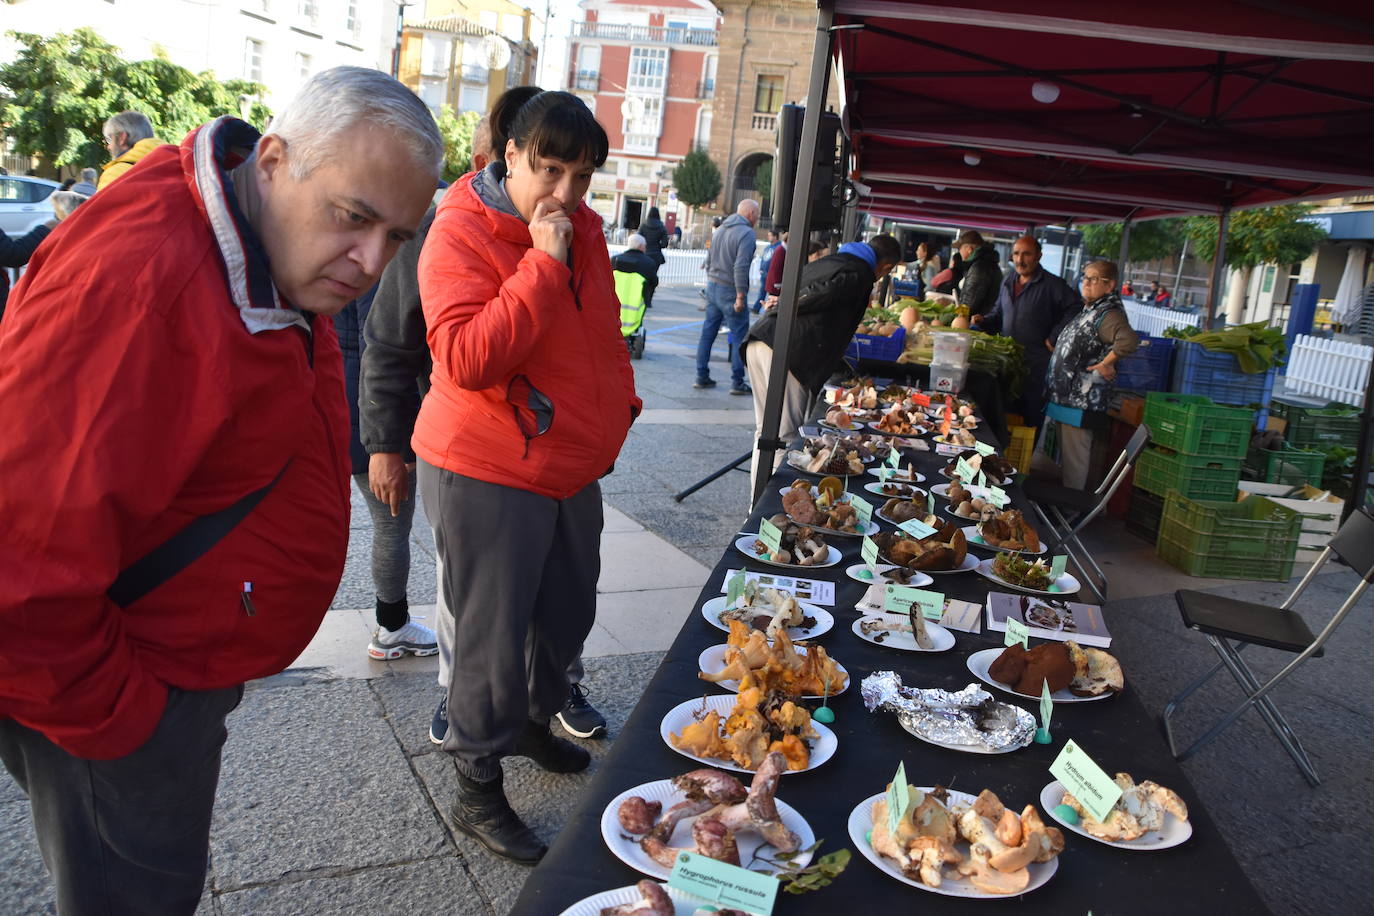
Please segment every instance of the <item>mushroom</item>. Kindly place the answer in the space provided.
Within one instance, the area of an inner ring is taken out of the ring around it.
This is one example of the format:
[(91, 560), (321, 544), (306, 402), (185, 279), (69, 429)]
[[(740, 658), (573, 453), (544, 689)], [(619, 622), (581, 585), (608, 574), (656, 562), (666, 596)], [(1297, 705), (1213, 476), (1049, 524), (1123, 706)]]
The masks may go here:
[(1005, 895), (1018, 894), (1029, 885), (1029, 871), (1024, 868), (1009, 873), (1001, 871), (991, 866), (990, 860), (985, 849), (976, 845), (972, 848), (970, 856), (959, 865), (960, 874), (967, 876), (975, 888), (986, 893)]

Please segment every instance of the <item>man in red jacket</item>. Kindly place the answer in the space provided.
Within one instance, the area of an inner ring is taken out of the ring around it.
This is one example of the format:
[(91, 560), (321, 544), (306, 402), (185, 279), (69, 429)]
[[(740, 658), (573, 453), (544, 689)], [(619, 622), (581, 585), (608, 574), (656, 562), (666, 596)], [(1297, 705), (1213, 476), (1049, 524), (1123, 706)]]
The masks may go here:
[(191, 133), (179, 147), (163, 144), (51, 233), (13, 294), (0, 338), (0, 396), (13, 433), (0, 439), (0, 518), (0, 759), (29, 797), (43, 858), (55, 882), (60, 913), (193, 913), (201, 896), (226, 715), (239, 703), (244, 681), (280, 671), (309, 643), (338, 585), (348, 540), (348, 421), (339, 348), (328, 316), (370, 287), (423, 216), (438, 174), (442, 145), (432, 116), (410, 91), (377, 71), (341, 67), (313, 76), (263, 137), (245, 123), (224, 117)]

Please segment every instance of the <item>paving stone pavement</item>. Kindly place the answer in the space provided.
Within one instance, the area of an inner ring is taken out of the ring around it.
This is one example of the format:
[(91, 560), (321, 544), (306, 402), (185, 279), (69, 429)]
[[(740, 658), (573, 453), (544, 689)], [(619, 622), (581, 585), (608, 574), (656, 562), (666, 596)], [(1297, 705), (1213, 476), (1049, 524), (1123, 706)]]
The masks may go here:
[[(325, 914), (507, 913), (528, 870), (496, 859), (453, 830), (447, 816), (455, 788), (450, 762), (426, 738), (438, 693), (432, 659), (376, 664), (362, 655), (371, 623), (370, 518), (355, 491), (353, 533), (345, 574), (319, 638), (300, 667), (250, 685), (241, 708), (232, 715), (212, 838), (211, 867), (200, 912), (217, 916)], [(611, 725), (608, 740), (587, 744), (595, 772), (681, 623), (681, 602), (691, 605), (698, 588), (686, 556), (712, 567), (748, 512), (748, 475), (734, 471), (678, 504), (670, 496), (749, 450), (752, 428), (751, 399), (729, 396), (724, 385), (703, 392), (691, 389), (699, 316), (693, 291), (661, 290), (649, 315), (646, 358), (633, 364), (647, 416), (632, 429), (615, 471), (601, 482), (609, 513), (606, 541), (636, 550), (676, 548), (679, 580), (655, 592), (623, 570), (602, 578), (599, 632), (589, 646), (586, 685)], [(1312, 791), (1253, 713), (1185, 765), (1198, 801), (1214, 816), (1243, 866), (1275, 913), (1367, 913), (1361, 877), (1374, 857), (1374, 840), (1363, 827), (1374, 814), (1374, 732), (1367, 646), (1374, 635), (1374, 618), (1364, 606), (1353, 615), (1323, 658), (1314, 660), (1278, 696), (1325, 780)], [(1113, 577), (1112, 619), (1118, 653), (1133, 688), (1152, 711), (1212, 662), (1212, 651), (1180, 622), (1171, 591), (1181, 587), (1209, 589), (1255, 601), (1280, 601), (1286, 585), (1188, 579), (1157, 560), (1149, 547), (1104, 518), (1089, 540)], [(0, 771), (0, 914), (54, 913), (52, 895), (33, 837), (27, 804), (13, 782)], [(589, 775), (555, 776), (513, 759), (506, 772), (512, 803), (547, 840), (554, 836)], [(420, 511), (413, 532), (410, 600), (420, 614), (434, 599), (433, 541)], [(1348, 572), (1320, 577), (1308, 622), (1320, 625), (1354, 578)], [(1221, 679), (1179, 722), (1184, 734), (1195, 734), (1207, 714), (1238, 693)], [(717, 339), (712, 375), (728, 380), (723, 334)], [(1286, 659), (1276, 653), (1253, 653), (1259, 669), (1271, 672)], [(669, 609), (644, 610), (667, 595)]]

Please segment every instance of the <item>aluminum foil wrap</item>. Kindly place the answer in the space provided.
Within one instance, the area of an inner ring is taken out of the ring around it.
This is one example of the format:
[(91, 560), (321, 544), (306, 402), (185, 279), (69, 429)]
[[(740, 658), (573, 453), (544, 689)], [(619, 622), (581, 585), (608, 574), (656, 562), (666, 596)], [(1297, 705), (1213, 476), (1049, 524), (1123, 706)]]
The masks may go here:
[(878, 671), (868, 676), (861, 683), (860, 693), (869, 712), (881, 709), (894, 713), (902, 727), (919, 738), (936, 744), (957, 746), (975, 752), (1001, 752), (1026, 746), (1031, 743), (1036, 727), (1035, 718), (1024, 709), (995, 700), (987, 691), (974, 684), (956, 692), (932, 688), (926, 689), (904, 687), (898, 674), (890, 671)]

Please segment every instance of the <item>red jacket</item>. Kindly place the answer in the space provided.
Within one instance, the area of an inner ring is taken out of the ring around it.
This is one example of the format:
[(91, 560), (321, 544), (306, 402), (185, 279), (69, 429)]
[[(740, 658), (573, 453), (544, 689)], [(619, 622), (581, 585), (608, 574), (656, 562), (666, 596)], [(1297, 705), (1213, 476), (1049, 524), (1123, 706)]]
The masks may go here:
[[(473, 189), (471, 173), (452, 187), (440, 204), (419, 262), (421, 296), (433, 361), (432, 386), (421, 407), (412, 442), (415, 452), (431, 464), (473, 478), (563, 500), (610, 471), (641, 403), (635, 394), (628, 353), (620, 331), (619, 310), (599, 215), (583, 204), (573, 213), (572, 270), (533, 246), (526, 222), (486, 206)], [(538, 392), (552, 405), (552, 418), (538, 406)]]
[[(190, 135), (181, 147), (162, 145), (129, 174), (85, 204), (41, 246), (13, 296), (0, 333), (0, 400), (11, 432), (0, 438), (0, 633), (0, 714), (37, 730), (73, 754), (94, 759), (122, 757), (146, 741), (161, 717), (168, 685), (195, 690), (221, 688), (280, 671), (296, 657), (316, 631), (340, 579), (348, 538), (348, 421), (338, 344), (330, 320), (314, 320), (312, 336), (297, 327), (249, 334), (227, 290), (226, 270), (193, 179)], [(292, 464), (272, 491), (232, 532), (187, 569), (122, 610), (104, 596), (117, 574), (194, 518), (219, 510), (270, 481), (292, 455)], [(255, 615), (247, 614), (240, 597), (244, 581), (252, 581)]]

